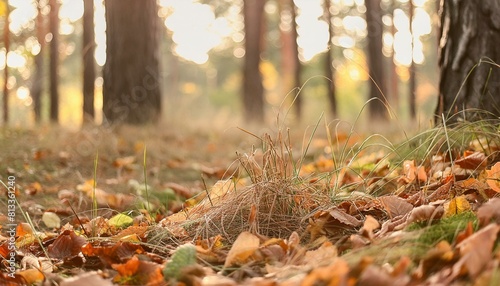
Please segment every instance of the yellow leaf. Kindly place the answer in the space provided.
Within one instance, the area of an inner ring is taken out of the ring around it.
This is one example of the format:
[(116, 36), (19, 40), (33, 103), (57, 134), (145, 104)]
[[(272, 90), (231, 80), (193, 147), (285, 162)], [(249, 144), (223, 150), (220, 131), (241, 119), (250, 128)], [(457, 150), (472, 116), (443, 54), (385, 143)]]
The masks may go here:
[(471, 210), (471, 207), (465, 196), (461, 195), (463, 196), (459, 196), (452, 199), (448, 202), (444, 204), (444, 206), (445, 212), (444, 217), (448, 217), (465, 212)]

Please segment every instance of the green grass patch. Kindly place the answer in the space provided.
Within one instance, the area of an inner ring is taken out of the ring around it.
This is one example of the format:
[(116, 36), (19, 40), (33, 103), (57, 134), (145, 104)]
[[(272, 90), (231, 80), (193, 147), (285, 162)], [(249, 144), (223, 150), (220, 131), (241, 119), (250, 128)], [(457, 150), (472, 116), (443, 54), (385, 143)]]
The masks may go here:
[(421, 234), (417, 236), (414, 241), (416, 243), (425, 246), (433, 246), (440, 241), (445, 240), (449, 242), (450, 244), (453, 243), (458, 233), (464, 230), (469, 222), (472, 222), (474, 230), (477, 230), (478, 226), (478, 220), (476, 216), (473, 212), (466, 212), (449, 217), (444, 218), (433, 224), (429, 225), (426, 223), (412, 223), (407, 227), (407, 231), (411, 232), (414, 231), (421, 231)]

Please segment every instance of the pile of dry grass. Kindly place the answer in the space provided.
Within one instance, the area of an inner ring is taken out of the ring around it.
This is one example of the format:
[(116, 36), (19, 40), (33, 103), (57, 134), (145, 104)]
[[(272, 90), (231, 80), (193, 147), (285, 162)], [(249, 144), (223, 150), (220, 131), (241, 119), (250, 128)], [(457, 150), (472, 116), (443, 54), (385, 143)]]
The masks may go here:
[(235, 183), (228, 183), (229, 187), (222, 196), (215, 198), (207, 197), (190, 211), (188, 217), (189, 227), (186, 227), (190, 237), (210, 238), (217, 235), (221, 235), (230, 241), (234, 241), (241, 232), (248, 231), (269, 237), (276, 237), (287, 238), (293, 231), (304, 232), (307, 222), (302, 219), (318, 207), (329, 203), (329, 197), (298, 177), (298, 162), (294, 162), (290, 147), (284, 143), (280, 134), (275, 141), (267, 134), (262, 140), (263, 151), (255, 150), (249, 155), (245, 154), (239, 155), (240, 170), (247, 174), (251, 183), (239, 188)]

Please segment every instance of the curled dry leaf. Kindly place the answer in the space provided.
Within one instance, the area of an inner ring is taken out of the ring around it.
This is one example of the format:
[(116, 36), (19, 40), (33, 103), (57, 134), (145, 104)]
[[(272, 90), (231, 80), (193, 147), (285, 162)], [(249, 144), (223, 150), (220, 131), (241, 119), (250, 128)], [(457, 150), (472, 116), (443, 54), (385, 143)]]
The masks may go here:
[(428, 205), (424, 205), (417, 207), (412, 210), (407, 220), (406, 225), (410, 224), (414, 222), (418, 222), (427, 221), (440, 218), (443, 216), (444, 210), (442, 206)]

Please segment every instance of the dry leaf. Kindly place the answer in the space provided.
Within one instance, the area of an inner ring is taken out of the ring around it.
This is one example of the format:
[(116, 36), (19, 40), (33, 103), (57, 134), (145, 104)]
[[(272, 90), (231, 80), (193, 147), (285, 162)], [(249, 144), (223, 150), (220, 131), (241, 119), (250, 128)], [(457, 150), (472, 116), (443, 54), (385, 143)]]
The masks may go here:
[(499, 192), (500, 192), (500, 162), (498, 162), (493, 166), (492, 166), (490, 170), (486, 170), (487, 177), (486, 181), (487, 183), (494, 191)]
[(492, 220), (498, 223), (500, 223), (500, 198), (495, 198), (491, 199), (487, 202), (481, 206), (479, 208), (477, 212), (477, 216), (481, 226), (483, 226), (489, 224)]
[(492, 258), (492, 252), (495, 241), (496, 241), (498, 232), (500, 228), (497, 224), (490, 224), (483, 228), (457, 245), (457, 247), (460, 251), (461, 261), (463, 261), (466, 268), (467, 268), (468, 272), (472, 279), (476, 278), (481, 273)]
[(470, 153), (470, 151), (466, 151), (463, 158), (456, 160), (455, 159), (455, 164), (459, 166), (463, 169), (476, 170), (482, 170), (486, 168), (487, 164), (487, 158), (484, 153), (480, 152), (476, 152)]
[(453, 198), (449, 201), (444, 203), (443, 208), (444, 206), (444, 213), (443, 217), (448, 217), (465, 212), (471, 210), (471, 206), (465, 197), (465, 196), (461, 195)]
[(413, 209), (413, 205), (407, 202), (403, 199), (399, 197), (394, 195), (389, 195), (391, 196), (383, 196), (377, 199), (380, 201), (384, 208), (388, 213), (390, 218), (392, 218), (396, 217), (400, 215), (404, 215), (408, 213)]
[(249, 232), (242, 232), (237, 238), (233, 244), (227, 255), (226, 260), (223, 267), (227, 267), (235, 265), (240, 265), (246, 262), (254, 253), (259, 247), (260, 241), (258, 237), (254, 235)]

